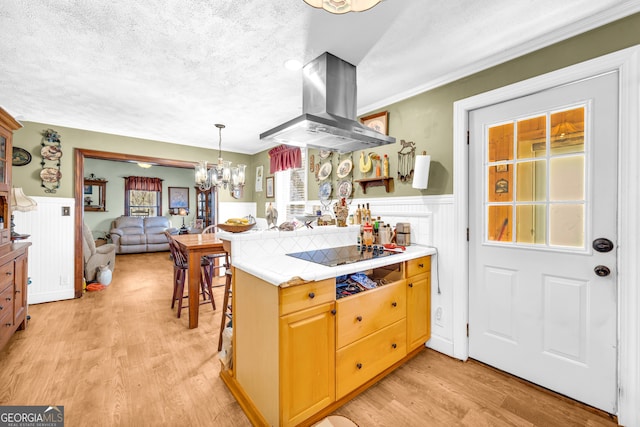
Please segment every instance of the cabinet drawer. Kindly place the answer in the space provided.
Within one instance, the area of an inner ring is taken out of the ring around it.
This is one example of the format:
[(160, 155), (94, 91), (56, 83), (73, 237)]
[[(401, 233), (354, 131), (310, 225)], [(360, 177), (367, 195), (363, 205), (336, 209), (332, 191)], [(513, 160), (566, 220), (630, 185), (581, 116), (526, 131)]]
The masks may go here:
[(336, 319), (337, 329), (337, 348), (343, 347), (355, 341), (406, 317), (406, 298), (405, 281), (401, 280), (372, 290), (365, 291), (355, 295), (343, 298), (337, 301), (337, 315)]
[(10, 235), (10, 230), (8, 229), (0, 229), (0, 245), (5, 243), (9, 243), (11, 242)]
[(11, 261), (6, 263), (0, 267), (0, 289), (4, 289), (8, 285), (13, 284), (14, 264), (12, 259)]
[(311, 307), (335, 300), (335, 279), (326, 279), (326, 280), (307, 283), (302, 285), (293, 286), (280, 289), (279, 297), (280, 309), (280, 315), (284, 315), (290, 313), (303, 309)]
[(431, 259), (430, 255), (425, 257), (422, 257), (410, 260), (406, 262), (406, 277), (410, 277), (419, 274), (431, 271)]
[(15, 330), (13, 322), (13, 308), (12, 304), (6, 305), (4, 303), (4, 296), (2, 305), (4, 308), (0, 313), (0, 348), (2, 348), (10, 338)]
[[(14, 296), (14, 290), (13, 286), (8, 286), (0, 292), (0, 317), (5, 317), (3, 316), (10, 312), (13, 317), (13, 312), (14, 302), (13, 300)], [(11, 322), (13, 318), (11, 316)]]
[(397, 322), (337, 351), (336, 356), (336, 398), (338, 399), (344, 396), (406, 356), (406, 321), (403, 319)]

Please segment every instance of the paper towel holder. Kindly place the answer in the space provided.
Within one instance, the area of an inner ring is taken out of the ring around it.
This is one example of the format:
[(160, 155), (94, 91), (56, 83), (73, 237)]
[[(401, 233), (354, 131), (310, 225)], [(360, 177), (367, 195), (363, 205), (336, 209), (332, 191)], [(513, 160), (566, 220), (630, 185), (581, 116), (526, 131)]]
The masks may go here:
[(415, 159), (415, 163), (413, 180), (412, 187), (418, 189), (427, 189), (428, 185), (430, 165), (431, 156), (427, 154), (424, 150), (421, 155), (417, 155)]

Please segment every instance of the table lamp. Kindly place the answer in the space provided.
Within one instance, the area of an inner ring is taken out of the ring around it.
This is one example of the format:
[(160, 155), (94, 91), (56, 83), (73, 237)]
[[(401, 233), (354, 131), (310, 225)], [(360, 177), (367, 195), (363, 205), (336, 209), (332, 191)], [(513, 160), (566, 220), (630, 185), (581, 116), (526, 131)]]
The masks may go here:
[(22, 188), (12, 188), (11, 195), (11, 236), (12, 240), (29, 237), (28, 235), (22, 235), (14, 231), (15, 224), (14, 223), (14, 217), (13, 212), (16, 211), (25, 212), (32, 211), (37, 209), (37, 203), (31, 198), (25, 195)]

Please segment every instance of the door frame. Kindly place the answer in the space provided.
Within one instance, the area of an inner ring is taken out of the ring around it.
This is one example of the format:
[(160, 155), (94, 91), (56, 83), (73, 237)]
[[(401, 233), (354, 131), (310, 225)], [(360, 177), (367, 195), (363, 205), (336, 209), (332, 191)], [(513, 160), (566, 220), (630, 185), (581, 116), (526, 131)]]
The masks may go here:
[(507, 86), (454, 102), (454, 257), (460, 267), (453, 270), (452, 294), (453, 302), (453, 356), (465, 361), (469, 356), (467, 331), (469, 300), (469, 247), (467, 239), (469, 189), (468, 119), (469, 111), (591, 77), (609, 71), (619, 71), (619, 89), (618, 190), (618, 275), (617, 280), (618, 336), (617, 378), (618, 388), (618, 422), (623, 425), (640, 425), (640, 410), (637, 406), (640, 396), (640, 290), (637, 285), (640, 278), (640, 270), (634, 263), (640, 256), (640, 239), (633, 238), (640, 235), (640, 225), (636, 220), (640, 212), (640, 174), (637, 169), (640, 164), (640, 148), (635, 142), (640, 141), (640, 45), (629, 48)]

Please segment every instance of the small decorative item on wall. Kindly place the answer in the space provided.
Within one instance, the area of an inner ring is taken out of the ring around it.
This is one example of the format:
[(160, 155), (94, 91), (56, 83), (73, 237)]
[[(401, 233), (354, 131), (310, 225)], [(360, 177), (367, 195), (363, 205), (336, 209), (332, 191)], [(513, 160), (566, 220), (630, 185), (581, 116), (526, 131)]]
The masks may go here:
[(45, 189), (45, 193), (55, 193), (60, 186), (61, 174), (60, 168), (62, 155), (60, 135), (53, 129), (42, 130), (41, 153), (42, 158), (41, 163), (42, 169), (40, 173), (41, 185)]
[(410, 181), (413, 177), (414, 172), (415, 156), (415, 143), (410, 141), (400, 140), (402, 147), (398, 153), (398, 179), (403, 182)]
[(32, 159), (32, 157), (30, 153), (24, 149), (19, 147), (13, 147), (12, 162), (12, 166), (24, 166), (30, 163)]
[(262, 192), (263, 190), (263, 166), (261, 165), (256, 167), (256, 171), (255, 190), (257, 192)]
[(169, 209), (189, 208), (189, 187), (168, 187), (169, 205)]
[(266, 197), (269, 198), (273, 198), (274, 196), (274, 177), (272, 176), (266, 178)]
[(367, 116), (360, 119), (361, 123), (366, 126), (373, 129), (382, 134), (388, 135), (388, 119), (389, 115), (388, 111), (384, 111)]

